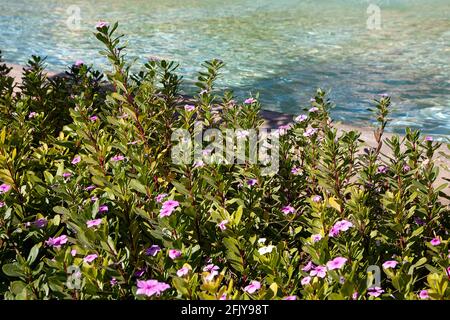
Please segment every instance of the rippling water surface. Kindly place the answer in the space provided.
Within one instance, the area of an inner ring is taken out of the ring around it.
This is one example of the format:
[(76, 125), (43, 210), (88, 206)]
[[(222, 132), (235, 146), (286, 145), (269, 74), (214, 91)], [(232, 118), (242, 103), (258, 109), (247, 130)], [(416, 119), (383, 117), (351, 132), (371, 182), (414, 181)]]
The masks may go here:
[[(395, 107), (391, 129), (402, 132), (405, 126), (419, 128), (428, 133), (439, 135), (450, 135), (450, 0), (385, 0), (381, 1), (349, 0), (127, 0), (0, 0), (0, 47), (8, 61), (23, 64), (32, 53), (46, 56), (49, 69), (60, 70), (79, 58), (101, 67), (106, 62), (97, 57), (100, 46), (91, 34), (97, 20), (118, 21), (129, 42), (129, 56), (143, 61), (149, 56), (165, 57), (181, 62), (180, 70), (189, 82), (202, 61), (218, 57), (227, 63), (220, 85), (232, 88), (238, 96), (243, 97), (259, 91), (265, 109), (296, 114), (305, 106), (317, 87), (329, 90), (336, 105), (332, 115), (339, 120), (354, 124), (366, 124), (371, 117), (367, 110), (373, 97), (386, 92), (392, 95)], [(80, 30), (69, 28), (74, 21), (71, 17), (80, 9)], [(380, 29), (374, 29), (377, 25), (373, 23), (377, 8), (380, 8)]]

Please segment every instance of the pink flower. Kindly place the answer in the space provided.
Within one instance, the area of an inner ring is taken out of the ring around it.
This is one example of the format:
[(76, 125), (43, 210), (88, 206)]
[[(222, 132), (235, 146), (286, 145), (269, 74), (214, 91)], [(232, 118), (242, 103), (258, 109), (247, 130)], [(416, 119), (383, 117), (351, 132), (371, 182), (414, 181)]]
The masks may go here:
[(313, 107), (309, 109), (309, 112), (313, 113), (318, 111), (319, 109), (317, 107)]
[(350, 228), (354, 226), (353, 225), (350, 221), (345, 220), (341, 220), (341, 221), (336, 222), (329, 232), (329, 236), (331, 237), (335, 237), (342, 231), (346, 231)]
[(77, 252), (78, 251), (74, 249), (73, 248), (70, 252), (73, 257), (76, 256)]
[(388, 167), (387, 167), (383, 165), (379, 166), (377, 170), (379, 172), (377, 173), (386, 174), (388, 171)]
[(296, 212), (295, 211), (295, 208), (289, 205), (284, 207), (280, 210), (286, 215), (292, 213)]
[(218, 225), (218, 227), (223, 231), (227, 229), (226, 224), (230, 223), (229, 222), (228, 220), (225, 220), (221, 221)]
[(156, 202), (158, 203), (162, 202), (162, 201), (166, 196), (167, 198), (167, 194), (166, 193), (162, 193), (162, 194), (157, 195), (155, 199)]
[(313, 135), (317, 132), (317, 129), (313, 128), (308, 128), (303, 134), (304, 137), (309, 137)]
[(157, 245), (152, 245), (152, 246), (147, 249), (146, 248), (145, 254), (149, 256), (156, 256), (161, 250), (161, 248)]
[(297, 296), (293, 295), (289, 296), (287, 296), (282, 299), (284, 300), (297, 300)]
[(8, 192), (11, 188), (12, 187), (8, 184), (4, 183), (0, 185), (0, 194), (3, 194)]
[(310, 276), (316, 276), (320, 278), (324, 278), (326, 275), (326, 271), (327, 271), (326, 267), (322, 266), (317, 266), (312, 270), (310, 272)]
[(71, 163), (75, 165), (76, 164), (80, 162), (81, 161), (81, 157), (79, 156), (75, 156), (71, 162)]
[(344, 266), (348, 259), (341, 257), (337, 257), (332, 260), (328, 261), (326, 265), (327, 265), (328, 270), (331, 270), (340, 269)]
[(306, 276), (308, 277), (304, 277), (301, 281), (301, 284), (304, 286), (310, 284), (312, 278), (310, 276)]
[(419, 293), (419, 298), (422, 299), (428, 299), (430, 298), (427, 290), (421, 290)]
[(354, 292), (352, 295), (352, 299), (355, 300), (357, 299), (359, 295), (358, 292)]
[(113, 277), (112, 277), (110, 281), (110, 285), (112, 286), (116, 286), (118, 283), (117, 279)]
[(178, 277), (182, 277), (188, 274), (189, 272), (189, 268), (187, 267), (182, 267), (182, 268), (178, 270), (176, 274), (177, 274)]
[(170, 285), (167, 284), (156, 280), (147, 280), (145, 281), (139, 280), (138, 279), (137, 284), (138, 290), (137, 288), (136, 294), (141, 295), (145, 295), (149, 297), (155, 295), (159, 296), (161, 293), (170, 288)]
[(311, 236), (312, 242), (315, 243), (321, 240), (322, 239), (322, 235), (320, 234), (315, 234)]
[(223, 293), (219, 299), (220, 300), (227, 300), (227, 293), (225, 293), (227, 292)]
[(169, 252), (169, 257), (173, 260), (174, 260), (180, 257), (181, 255), (181, 251), (176, 249), (170, 249)]
[(5, 202), (1, 201), (0, 202), (0, 208), (5, 206)]
[(431, 136), (426, 136), (425, 139), (425, 141), (429, 141), (429, 142), (433, 141), (433, 137)]
[(302, 272), (303, 271), (307, 272), (313, 269), (314, 267), (315, 269), (315, 265), (311, 262), (313, 261), (309, 261), (306, 266), (302, 268)]
[(66, 172), (61, 175), (65, 178), (66, 178), (70, 177), (72, 174), (70, 172)]
[(110, 26), (109, 25), (109, 23), (104, 21), (99, 21), (98, 23), (97, 21), (96, 27), (95, 25), (96, 29), (100, 29), (106, 27)]
[(90, 263), (94, 261), (94, 260), (98, 258), (98, 255), (96, 254), (92, 254), (88, 255), (82, 260), (86, 263)]
[(99, 119), (98, 116), (94, 115), (90, 117), (89, 116), (89, 120), (93, 122), (97, 121)]
[(296, 117), (295, 117), (294, 121), (299, 123), (304, 121), (308, 118), (307, 117), (306, 115), (300, 115)]
[(249, 293), (252, 294), (259, 290), (261, 287), (261, 286), (260, 282), (253, 280), (249, 285), (244, 288), (244, 291)]
[(124, 160), (126, 158), (122, 155), (116, 155), (112, 157), (111, 160), (111, 161), (116, 162)]
[(85, 188), (86, 191), (91, 191), (95, 189), (97, 187), (93, 185), (91, 185)]
[(79, 67), (83, 65), (84, 65), (84, 61), (82, 60), (76, 60), (74, 64), (74, 66)]
[(184, 107), (185, 111), (191, 112), (195, 110), (195, 106), (193, 105), (186, 104)]
[(256, 102), (257, 100), (253, 98), (248, 98), (243, 102), (246, 104), (251, 104)]
[(203, 269), (203, 271), (207, 272), (211, 272), (220, 270), (220, 269), (217, 265), (211, 264), (206, 265)]
[(37, 113), (35, 112), (30, 112), (28, 116), (29, 119), (31, 119), (37, 116)]
[(319, 195), (315, 195), (314, 197), (313, 195), (312, 201), (316, 203), (319, 203), (322, 199), (323, 198)]
[(379, 287), (376, 286), (374, 287), (369, 288), (367, 293), (368, 293), (369, 296), (377, 297), (381, 295), (384, 291), (384, 290)]
[(403, 166), (403, 170), (404, 172), (408, 172), (412, 169), (407, 165), (406, 164)]
[(47, 246), (51, 246), (55, 248), (59, 248), (66, 243), (67, 243), (68, 239), (66, 235), (63, 235), (58, 237), (52, 238), (51, 236), (47, 241), (46, 239), (45, 243)]
[(99, 210), (97, 211), (101, 212), (99, 213), (106, 212), (109, 210), (107, 205), (101, 205), (100, 207), (99, 205)]
[(436, 246), (440, 245), (441, 243), (441, 241), (439, 237), (434, 237), (436, 238), (433, 238), (430, 242), (431, 245)]
[(395, 268), (398, 263), (398, 262), (394, 260), (390, 260), (385, 262), (382, 264), (382, 266), (384, 269)]
[(91, 220), (88, 220), (87, 223), (86, 222), (88, 228), (92, 228), (96, 226), (98, 226), (102, 223), (102, 219), (95, 219)]
[(170, 216), (173, 212), (179, 205), (179, 202), (174, 200), (169, 200), (165, 202), (164, 202), (160, 211), (160, 215), (158, 215), (162, 218), (163, 217)]

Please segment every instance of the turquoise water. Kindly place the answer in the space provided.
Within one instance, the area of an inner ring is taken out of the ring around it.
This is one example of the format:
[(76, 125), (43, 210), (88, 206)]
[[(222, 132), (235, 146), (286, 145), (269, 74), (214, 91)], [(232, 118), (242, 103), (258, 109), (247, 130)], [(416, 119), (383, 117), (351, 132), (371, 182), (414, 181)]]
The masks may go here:
[[(97, 20), (118, 21), (129, 42), (129, 57), (143, 61), (150, 56), (169, 58), (180, 62), (182, 75), (189, 81), (205, 59), (220, 58), (227, 64), (220, 85), (232, 88), (238, 96), (244, 97), (259, 91), (265, 109), (297, 114), (319, 87), (329, 90), (336, 106), (332, 113), (336, 119), (353, 124), (366, 124), (371, 119), (367, 109), (371, 99), (382, 93), (392, 94), (395, 105), (391, 129), (402, 132), (405, 126), (419, 128), (428, 133), (439, 135), (450, 135), (450, 0), (386, 0), (382, 1), (346, 0), (230, 0), (226, 1), (212, 0), (84, 0), (0, 0), (0, 48), (9, 62), (24, 63), (31, 54), (47, 56), (49, 69), (60, 70), (78, 58), (101, 67), (105, 62), (98, 58), (99, 44), (92, 35)], [(366, 13), (370, 4), (376, 4), (380, 10), (381, 29), (376, 31), (368, 21), (373, 12)], [(79, 7), (79, 29), (73, 28), (78, 19), (70, 19)]]

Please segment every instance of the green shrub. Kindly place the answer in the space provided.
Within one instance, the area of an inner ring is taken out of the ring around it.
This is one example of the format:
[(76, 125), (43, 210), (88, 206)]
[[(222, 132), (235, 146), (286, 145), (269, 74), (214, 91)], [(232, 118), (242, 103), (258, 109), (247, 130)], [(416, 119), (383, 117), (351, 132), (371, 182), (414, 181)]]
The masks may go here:
[[(434, 163), (434, 156), (440, 144), (421, 137), (418, 131), (407, 130), (405, 136), (383, 139), (391, 98), (384, 96), (374, 102), (378, 126), (375, 132), (376, 148), (365, 147), (358, 132), (337, 131), (328, 115), (332, 104), (323, 91), (318, 89), (307, 114), (295, 118), (294, 124), (279, 128), (279, 165), (276, 173), (264, 174), (260, 164), (247, 161), (241, 164), (220, 162), (174, 163), (172, 153), (177, 144), (173, 139), (174, 129), (183, 129), (193, 135), (200, 129), (247, 130), (261, 128), (260, 105), (256, 96), (238, 104), (230, 91), (220, 94), (213, 86), (224, 64), (218, 60), (206, 62), (197, 82), (198, 92), (188, 98), (180, 92), (181, 77), (176, 73), (177, 64), (166, 61), (149, 61), (134, 75), (125, 57), (122, 36), (116, 36), (116, 25), (99, 24), (95, 35), (105, 48), (102, 52), (112, 65), (103, 81), (101, 73), (80, 62), (70, 68), (65, 77), (47, 78), (42, 58), (33, 56), (24, 72), (21, 85), (15, 85), (6, 66), (0, 65), (0, 262), (0, 297), (7, 299), (143, 299), (147, 298), (174, 299), (342, 299), (449, 299), (450, 291), (447, 287), (450, 274), (448, 241), (449, 211), (441, 202), (445, 185), (435, 186), (439, 168)], [(381, 282), (373, 286), (374, 276), (366, 271), (381, 268)], [(390, 150), (386, 156), (381, 154), (382, 143)]]

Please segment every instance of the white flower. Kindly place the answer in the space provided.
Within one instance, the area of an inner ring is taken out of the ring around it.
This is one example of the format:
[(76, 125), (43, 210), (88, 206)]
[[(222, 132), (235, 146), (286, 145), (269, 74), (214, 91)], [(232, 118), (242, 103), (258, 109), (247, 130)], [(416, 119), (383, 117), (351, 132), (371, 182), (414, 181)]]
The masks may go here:
[(260, 238), (258, 241), (258, 243), (263, 244), (266, 242), (266, 238)]
[(260, 248), (259, 250), (258, 248), (258, 251), (260, 255), (264, 255), (264, 254), (272, 252), (272, 250), (276, 247), (272, 245), (268, 245), (270, 246), (265, 246)]

